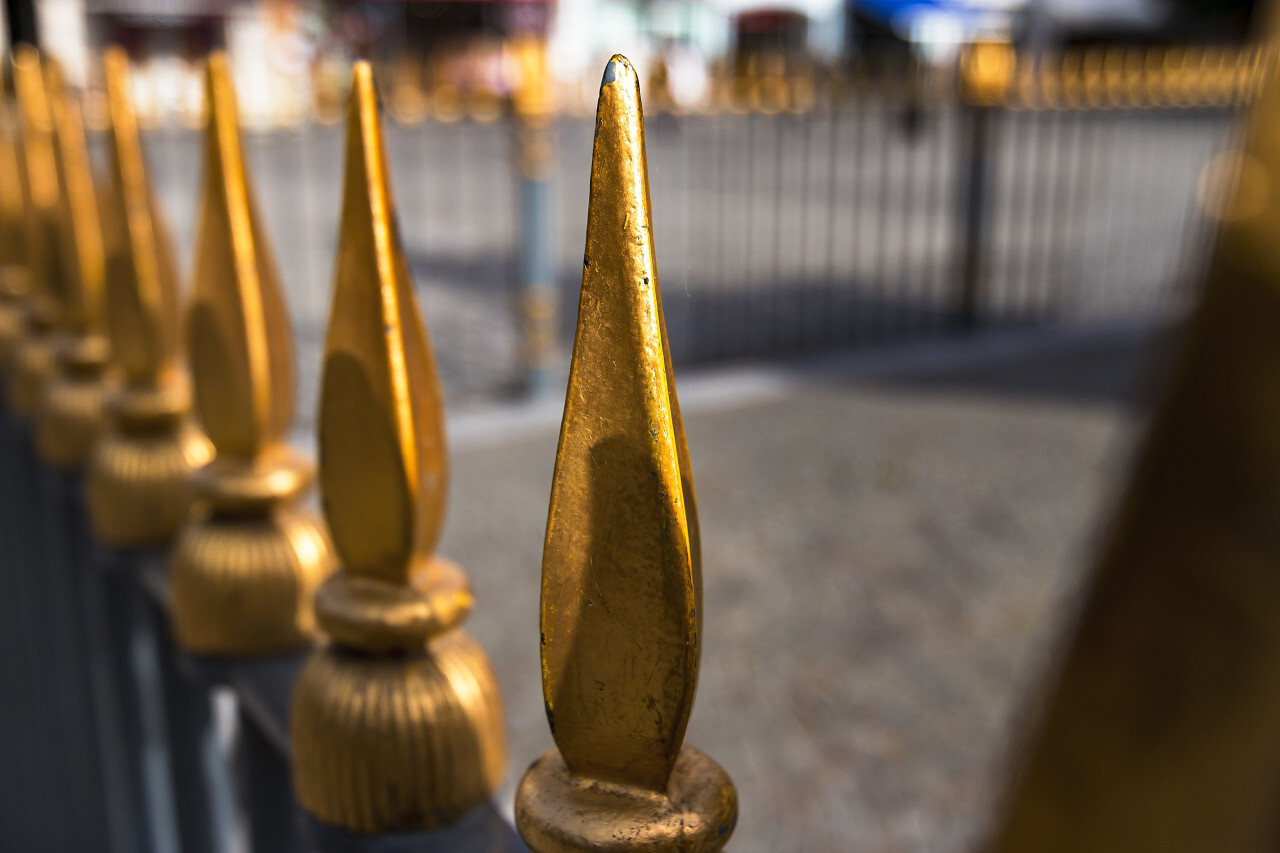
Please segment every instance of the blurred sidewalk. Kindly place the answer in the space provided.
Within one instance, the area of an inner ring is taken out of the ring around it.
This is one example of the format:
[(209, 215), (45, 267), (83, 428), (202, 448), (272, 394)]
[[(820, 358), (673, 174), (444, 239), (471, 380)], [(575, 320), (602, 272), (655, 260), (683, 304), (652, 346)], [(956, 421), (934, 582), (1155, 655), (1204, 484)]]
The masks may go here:
[[(1098, 527), (1123, 474), (1157, 352), (1169, 336), (1148, 325), (1009, 332), (779, 367), (677, 376), (702, 516), (706, 619), (701, 686), (687, 738), (726, 766), (740, 788), (743, 818), (730, 849), (737, 851), (957, 851), (966, 849), (988, 813), (1017, 710), (1024, 705), (1070, 593), (1089, 564)], [(540, 697), (537, 618), (541, 550), (561, 407), (559, 400), (542, 406), (464, 413), (451, 421), (453, 497), (442, 550), (470, 570), (479, 601), (469, 627), (492, 654), (505, 692), (512, 742), (506, 798), (526, 765), (551, 744)]]

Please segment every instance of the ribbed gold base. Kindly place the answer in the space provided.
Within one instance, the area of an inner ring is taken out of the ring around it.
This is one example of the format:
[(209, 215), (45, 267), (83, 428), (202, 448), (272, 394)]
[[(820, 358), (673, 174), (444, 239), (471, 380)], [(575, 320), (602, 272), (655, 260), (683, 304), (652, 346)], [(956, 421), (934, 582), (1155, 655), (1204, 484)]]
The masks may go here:
[(712, 853), (723, 849), (732, 835), (738, 816), (737, 792), (727, 773), (707, 755), (686, 744), (678, 757), (665, 794), (572, 774), (556, 748), (546, 753), (529, 768), (518, 787), (515, 805), (517, 829), (534, 853), (637, 853)]
[(502, 704), (497, 682), (483, 649), (459, 628), (432, 639), (424, 653), (372, 658), (332, 645), (316, 653), (304, 668), (295, 687), (292, 724), (294, 789), (302, 808), (322, 823), (362, 834), (427, 830), (453, 821), (486, 801), (500, 785), (507, 759)]
[(303, 648), (315, 641), (316, 625), (312, 604), (316, 588), (333, 571), (333, 558), (326, 531), (319, 519), (308, 513), (284, 509), (263, 518), (207, 518), (187, 525), (178, 539), (170, 563), (171, 617), (176, 640), (189, 652), (217, 656), (276, 654)]
[(62, 470), (81, 468), (87, 463), (106, 425), (103, 404), (107, 389), (101, 376), (85, 377), (59, 377), (50, 380), (44, 403), (39, 412), (35, 433), (37, 452), (46, 464)]
[(190, 480), (193, 471), (209, 462), (213, 454), (212, 446), (201, 432), (191, 424), (181, 424), (171, 432), (135, 435), (108, 430), (99, 442), (88, 469), (88, 501), (91, 527), (95, 536), (105, 544), (121, 548), (157, 547), (169, 542), (191, 515), (192, 495)]

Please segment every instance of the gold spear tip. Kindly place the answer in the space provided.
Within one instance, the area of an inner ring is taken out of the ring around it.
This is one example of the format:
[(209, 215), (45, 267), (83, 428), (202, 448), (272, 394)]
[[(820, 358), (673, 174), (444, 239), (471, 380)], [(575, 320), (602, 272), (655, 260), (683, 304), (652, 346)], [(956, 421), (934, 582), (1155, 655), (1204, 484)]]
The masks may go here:
[(174, 384), (178, 377), (179, 326), (176, 263), (169, 233), (152, 192), (133, 105), (128, 55), (119, 46), (110, 46), (104, 53), (104, 75), (108, 106), (111, 179), (104, 206), (103, 226), (108, 255), (106, 298), (106, 320), (114, 358), (129, 385), (140, 388)]
[(188, 317), (188, 340), (197, 414), (220, 459), (251, 460), (268, 447), (284, 441), (292, 423), (295, 397), (292, 336), (278, 273), (261, 221), (243, 152), (235, 94), (225, 53), (216, 52), (209, 57), (206, 73), (207, 119), (205, 134), (205, 178), (197, 242), (193, 298)]
[[(553, 486), (544, 558), (542, 603), (544, 696), (556, 741), (571, 770), (663, 790), (680, 749), (692, 702), (698, 666), (696, 519), (690, 469), (671, 376), (653, 249), (638, 76), (620, 54), (607, 65), (597, 113), (581, 302)], [(627, 675), (628, 663), (604, 651), (638, 644), (647, 677)]]
[(322, 503), (342, 565), (349, 575), (407, 586), (413, 573), (431, 560), (443, 520), (447, 478), (441, 390), (427, 333), (421, 320), (398, 229), (376, 95), (369, 63), (356, 63), (348, 113), (346, 170), (334, 288), (325, 350), (318, 428)]
[(556, 747), (532, 766), (516, 793), (517, 824), (524, 839), (536, 853), (645, 849), (720, 850), (736, 823), (737, 797), (728, 775), (706, 755), (683, 743), (699, 672), (701, 593), (698, 527), (691, 469), (672, 375), (653, 246), (638, 75), (624, 56), (616, 55), (605, 68), (597, 112), (580, 307), (551, 496), (543, 560), (541, 607), (541, 652), (545, 706)]

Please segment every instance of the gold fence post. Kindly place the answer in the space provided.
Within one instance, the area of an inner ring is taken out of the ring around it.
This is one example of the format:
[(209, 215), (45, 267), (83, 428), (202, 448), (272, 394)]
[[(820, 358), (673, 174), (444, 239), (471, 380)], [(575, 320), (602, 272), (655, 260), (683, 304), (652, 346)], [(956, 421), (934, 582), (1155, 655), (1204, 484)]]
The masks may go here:
[(28, 297), (24, 330), (15, 343), (12, 354), (11, 369), (6, 388), (10, 409), (20, 417), (30, 419), (37, 414), (55, 365), (57, 342), (53, 331), (60, 318), (51, 288), (59, 267), (56, 233), (60, 192), (53, 148), (53, 126), (39, 56), (34, 48), (23, 45), (13, 55), (12, 73), (21, 117), (22, 176), (26, 211), (27, 258), (32, 277), (32, 291)]
[[(11, 107), (12, 103), (6, 91), (0, 99), (0, 174), (7, 176), (0, 184), (0, 375), (8, 376), (14, 347), (24, 330), (28, 299), (34, 290), (33, 276), (30, 267), (31, 252), (27, 236), (29, 229), (27, 210), (28, 204), (24, 197), (24, 169), (16, 120)], [(13, 76), (9, 74), (4, 81), (6, 89)]]
[(173, 246), (149, 183), (132, 100), (128, 60), (121, 48), (108, 49), (104, 63), (110, 125), (111, 179), (103, 219), (107, 255), (106, 316), (113, 360), (121, 373), (122, 387), (108, 399), (108, 426), (94, 456), (88, 475), (88, 498), (93, 532), (104, 544), (119, 548), (157, 547), (167, 544), (191, 513), (191, 473), (212, 460), (213, 447), (190, 421), (190, 383), (179, 363), (179, 314)]
[(727, 774), (708, 756), (683, 742), (695, 692), (700, 654), (701, 600), (700, 544), (694, 491), (665, 332), (653, 246), (639, 81), (630, 63), (619, 54), (606, 65), (597, 111), (580, 309), (549, 510), (542, 575), (541, 642), (544, 701), (556, 748), (536, 760), (519, 785), (516, 802), (517, 830), (536, 853), (575, 851), (717, 851), (725, 846), (737, 820), (737, 793)]
[(60, 64), (49, 59), (46, 69), (46, 86), (52, 117), (54, 159), (60, 185), (55, 250), (58, 260), (58, 274), (51, 282), (61, 317), (53, 368), (36, 420), (36, 447), (46, 464), (61, 471), (84, 467), (103, 429), (103, 402), (109, 382), (109, 345), (104, 328), (104, 295), (105, 262), (98, 203), (79, 105), (67, 98)]
[(328, 537), (319, 519), (295, 506), (312, 483), (312, 464), (285, 443), (295, 413), (293, 343), (278, 273), (264, 234), (242, 150), (235, 97), (225, 54), (215, 53), (208, 60), (206, 91), (205, 181), (196, 252), (194, 292), (187, 320), (196, 412), (216, 451), (216, 458), (195, 474), (196, 496), (205, 511), (188, 523), (177, 540), (170, 564), (171, 615), (176, 639), (188, 652), (219, 656), (276, 654), (305, 647), (314, 641), (313, 591), (333, 568)]
[[(1273, 60), (1237, 150), (1228, 153), (1235, 184), (1227, 202), (1208, 211), (1221, 225), (1198, 309), (1186, 329), (1167, 393), (1157, 408), (1111, 530), (1049, 676), (985, 850), (996, 853), (1145, 850), (1165, 853), (1273, 851), (1277, 842), (1276, 785), (1280, 772), (1280, 422), (1280, 79)], [(1280, 35), (1274, 3), (1267, 41)], [(1171, 96), (1181, 102), (1189, 98), (1175, 84)]]
[(341, 568), (316, 593), (316, 615), (331, 642), (308, 659), (295, 685), (292, 714), (294, 789), (303, 809), (323, 825), (365, 835), (423, 830), (446, 825), (487, 802), (503, 776), (506, 751), (500, 694), (485, 653), (460, 627), (473, 605), (469, 584), (461, 568), (434, 553), (443, 520), (447, 480), (441, 393), (431, 347), (417, 307), (397, 225), (379, 114), (369, 64), (355, 66), (348, 114), (346, 172), (335, 279), (325, 351), (319, 418), (319, 476), (323, 508)]

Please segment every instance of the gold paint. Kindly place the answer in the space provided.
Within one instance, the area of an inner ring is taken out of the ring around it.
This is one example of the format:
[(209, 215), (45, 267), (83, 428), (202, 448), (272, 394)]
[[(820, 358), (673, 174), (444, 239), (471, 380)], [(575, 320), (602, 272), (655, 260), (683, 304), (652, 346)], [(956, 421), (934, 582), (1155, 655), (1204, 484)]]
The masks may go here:
[(1003, 41), (980, 41), (967, 46), (961, 57), (961, 92), (966, 100), (975, 105), (994, 105), (1003, 103), (1014, 82), (1018, 61), (1013, 45)]
[(473, 601), (463, 570), (434, 554), (443, 515), (446, 480), (442, 402), (430, 345), (419, 315), (397, 225), (370, 66), (362, 62), (355, 67), (348, 117), (346, 178), (333, 299), (326, 343), (319, 420), (320, 476), (323, 507), (342, 566), (321, 588), (316, 597), (316, 617), (332, 642), (314, 654), (299, 676), (292, 709), (294, 789), (303, 808), (324, 823), (361, 833), (422, 830), (451, 822), (487, 800), (500, 784), (506, 753), (499, 688), (483, 650), (459, 628)]
[(128, 60), (121, 48), (111, 47), (103, 56), (109, 120), (110, 186), (103, 194), (102, 220), (107, 254), (106, 319), (113, 360), (122, 374), (123, 386), (107, 400), (108, 425), (90, 464), (87, 483), (90, 520), (95, 536), (115, 548), (165, 545), (190, 516), (192, 471), (208, 463), (214, 454), (211, 444), (190, 421), (190, 385), (178, 362), (178, 310), (173, 249), (150, 186), (133, 107)]
[(312, 480), (312, 465), (285, 445), (294, 409), (293, 342), (276, 266), (266, 241), (243, 155), (235, 97), (225, 55), (219, 52), (209, 58), (206, 79), (207, 113), (204, 192), (196, 253), (194, 295), (187, 319), (197, 414), (217, 453), (214, 461), (195, 475), (196, 495), (208, 509), (186, 525), (176, 544), (170, 565), (172, 622), (177, 642), (190, 651), (208, 655), (252, 655), (278, 653), (310, 645), (315, 635), (314, 591), (334, 567), (327, 535), (319, 518), (297, 506)]
[(1048, 853), (1132, 851), (1261, 853), (1276, 850), (1276, 783), (1280, 766), (1280, 549), (1275, 508), (1280, 507), (1280, 266), (1280, 195), (1268, 191), (1259, 206), (1246, 173), (1280, 174), (1280, 76), (1270, 69), (1241, 146), (1250, 165), (1239, 172), (1234, 213), (1223, 222), (1199, 307), (1186, 330), (1170, 386), (1155, 414), (1104, 549), (1091, 575), (1026, 739), (987, 851)]
[(109, 348), (103, 325), (104, 254), (98, 207), (86, 138), (78, 104), (68, 97), (60, 65), (54, 59), (46, 62), (46, 88), (53, 124), (55, 166), (60, 188), (55, 250), (63, 262), (52, 288), (62, 320), (54, 366), (36, 422), (36, 446), (43, 460), (52, 467), (64, 469), (80, 468), (86, 463), (104, 427), (103, 403), (109, 380)]
[[(9, 97), (0, 97), (0, 175), (5, 176), (0, 182), (0, 374), (11, 374), (14, 347), (25, 329), (27, 300), (33, 289), (33, 277), (29, 266), (27, 205), (23, 188), (25, 181), (15, 118)], [(4, 89), (2, 73), (0, 69), (0, 92)]]
[(26, 299), (25, 329), (13, 344), (10, 373), (6, 386), (9, 405), (18, 415), (33, 418), (43, 403), (49, 379), (54, 372), (58, 343), (53, 332), (61, 317), (53, 289), (62, 276), (61, 260), (58, 250), (58, 230), (60, 193), (53, 144), (53, 124), (40, 57), (33, 48), (22, 44), (15, 51), (11, 65), (20, 116), (21, 164), (20, 176), (26, 213), (25, 221), (26, 261), (31, 277), (32, 290)]
[(700, 544), (692, 475), (672, 376), (653, 247), (639, 82), (630, 62), (618, 54), (607, 65), (597, 113), (580, 309), (551, 497), (543, 561), (541, 619), (544, 701), (556, 748), (535, 762), (519, 786), (516, 803), (518, 829), (536, 853), (596, 850), (715, 851), (726, 845), (736, 820), (736, 791), (725, 773), (711, 759), (683, 743), (698, 675), (701, 610)]

